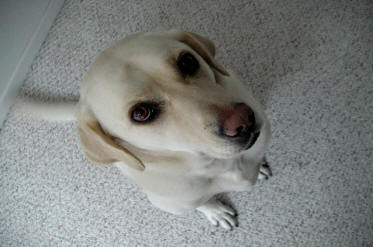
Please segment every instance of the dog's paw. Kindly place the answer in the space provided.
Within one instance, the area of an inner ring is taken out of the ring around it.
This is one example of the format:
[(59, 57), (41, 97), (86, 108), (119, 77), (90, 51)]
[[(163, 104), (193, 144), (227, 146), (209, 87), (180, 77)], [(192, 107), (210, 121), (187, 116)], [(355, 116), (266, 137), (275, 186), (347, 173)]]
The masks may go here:
[(200, 211), (201, 211), (213, 225), (223, 227), (223, 228), (228, 230), (232, 230), (233, 228), (238, 226), (238, 224), (235, 211), (230, 207), (226, 205), (215, 199), (210, 199), (210, 200), (201, 206), (196, 209)]
[(263, 161), (263, 162), (260, 166), (259, 170), (258, 179), (263, 180), (261, 179), (265, 179), (267, 180), (273, 175), (272, 172), (271, 168), (270, 167), (266, 162), (267, 161)]

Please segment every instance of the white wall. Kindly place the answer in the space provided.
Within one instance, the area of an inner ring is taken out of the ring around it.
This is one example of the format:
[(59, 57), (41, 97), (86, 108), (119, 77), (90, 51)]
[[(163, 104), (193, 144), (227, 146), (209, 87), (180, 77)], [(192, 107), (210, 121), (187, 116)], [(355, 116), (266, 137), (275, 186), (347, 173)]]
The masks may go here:
[(8, 111), (14, 100), (32, 62), (47, 34), (47, 33), (63, 4), (64, 0), (0, 0), (0, 129), (5, 119)]

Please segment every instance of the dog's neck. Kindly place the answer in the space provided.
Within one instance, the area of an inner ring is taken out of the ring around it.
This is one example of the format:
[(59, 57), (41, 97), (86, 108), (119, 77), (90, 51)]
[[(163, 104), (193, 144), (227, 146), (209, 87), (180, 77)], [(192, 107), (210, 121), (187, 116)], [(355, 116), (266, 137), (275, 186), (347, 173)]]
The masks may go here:
[(147, 150), (132, 146), (129, 147), (127, 143), (116, 138), (116, 142), (120, 145), (123, 145), (137, 156), (140, 157), (146, 168), (145, 169), (149, 172), (169, 173), (191, 174), (197, 175), (200, 174), (210, 174), (212, 177), (230, 170), (239, 167), (244, 163), (248, 165), (254, 165), (260, 162), (264, 158), (256, 155), (252, 156), (250, 152), (247, 151), (236, 156), (224, 159), (214, 157), (198, 152), (187, 152), (163, 150), (161, 151)]

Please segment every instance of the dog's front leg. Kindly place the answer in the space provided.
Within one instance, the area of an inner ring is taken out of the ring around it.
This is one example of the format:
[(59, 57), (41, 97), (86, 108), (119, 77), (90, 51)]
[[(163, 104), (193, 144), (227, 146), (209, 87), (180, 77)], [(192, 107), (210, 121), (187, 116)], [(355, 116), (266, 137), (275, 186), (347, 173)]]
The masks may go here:
[(238, 224), (235, 211), (230, 207), (226, 205), (225, 205), (216, 199), (215, 198), (211, 198), (211, 199), (196, 209), (201, 212), (202, 212), (213, 225), (218, 226), (220, 226), (219, 225), (228, 230), (232, 230), (234, 226), (238, 226)]
[(259, 179), (261, 180), (264, 179), (268, 180), (269, 178), (269, 177), (273, 176), (272, 171), (265, 158), (263, 158), (263, 160), (260, 164), (258, 178)]

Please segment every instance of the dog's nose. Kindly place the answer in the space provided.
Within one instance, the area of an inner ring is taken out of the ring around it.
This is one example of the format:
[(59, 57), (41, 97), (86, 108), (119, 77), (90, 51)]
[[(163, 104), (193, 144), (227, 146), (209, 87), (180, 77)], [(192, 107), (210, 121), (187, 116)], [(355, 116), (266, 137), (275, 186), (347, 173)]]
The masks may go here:
[(222, 134), (228, 137), (243, 137), (249, 134), (254, 131), (255, 122), (255, 118), (254, 113), (250, 107), (243, 103), (236, 103), (229, 106), (224, 109), (221, 115), (221, 119), (222, 127), (221, 125)]

